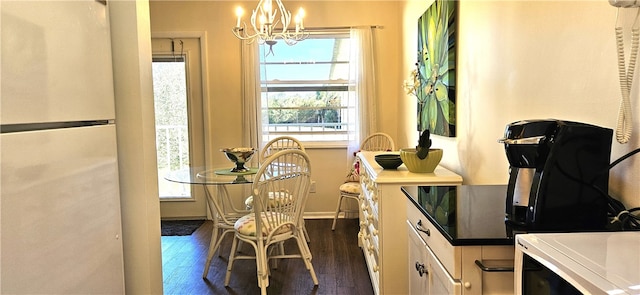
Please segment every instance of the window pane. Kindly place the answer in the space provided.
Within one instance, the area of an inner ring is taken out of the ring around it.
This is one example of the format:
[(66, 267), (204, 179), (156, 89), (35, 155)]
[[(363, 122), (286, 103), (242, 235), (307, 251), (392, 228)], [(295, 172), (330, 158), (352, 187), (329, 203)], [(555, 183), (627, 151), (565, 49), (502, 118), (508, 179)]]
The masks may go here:
[(189, 186), (167, 181), (162, 177), (172, 170), (176, 170), (189, 167), (189, 146), (187, 113), (186, 70), (184, 59), (180, 58), (173, 60), (169, 60), (155, 57), (152, 66), (156, 127), (157, 162), (158, 168), (160, 197), (190, 197)]
[(322, 80), (341, 79), (348, 80), (348, 70), (350, 43), (349, 39), (336, 37), (332, 38), (324, 37), (320, 39), (308, 39), (300, 42), (293, 46), (286, 45), (283, 41), (276, 43), (273, 47), (273, 53), (267, 54), (269, 50), (269, 46), (261, 46), (260, 51), (261, 61), (263, 66), (262, 71), (263, 75), (261, 80)]
[(263, 129), (263, 137), (265, 141), (279, 135), (290, 135), (304, 141), (347, 141), (349, 128), (355, 125), (349, 121), (354, 119), (355, 101), (353, 92), (349, 90), (351, 86), (349, 82), (349, 60), (350, 42), (348, 34), (338, 35), (313, 35), (291, 47), (280, 41), (270, 50), (268, 45), (261, 46), (262, 115)]
[(310, 63), (308, 64), (269, 64), (265, 66), (266, 72), (266, 79), (271, 80), (329, 80), (332, 64), (316, 64)]
[[(340, 123), (339, 112), (341, 105), (340, 99), (343, 93), (333, 92), (319, 92), (283, 92), (269, 93), (267, 97), (267, 106), (269, 110), (269, 124), (305, 123), (314, 124), (319, 126), (323, 123)], [(335, 127), (335, 124), (330, 125)]]

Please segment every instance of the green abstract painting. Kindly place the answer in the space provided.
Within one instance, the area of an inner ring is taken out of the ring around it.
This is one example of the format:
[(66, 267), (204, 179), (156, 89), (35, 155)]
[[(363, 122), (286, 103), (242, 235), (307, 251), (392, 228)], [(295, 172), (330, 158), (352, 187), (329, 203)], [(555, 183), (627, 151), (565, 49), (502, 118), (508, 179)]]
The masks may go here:
[(456, 13), (457, 1), (436, 0), (424, 13), (418, 20), (418, 51), (417, 72), (420, 85), (416, 92), (418, 100), (417, 129), (421, 132), (427, 129), (433, 134), (451, 137), (455, 137), (456, 113), (455, 87), (456, 75)]

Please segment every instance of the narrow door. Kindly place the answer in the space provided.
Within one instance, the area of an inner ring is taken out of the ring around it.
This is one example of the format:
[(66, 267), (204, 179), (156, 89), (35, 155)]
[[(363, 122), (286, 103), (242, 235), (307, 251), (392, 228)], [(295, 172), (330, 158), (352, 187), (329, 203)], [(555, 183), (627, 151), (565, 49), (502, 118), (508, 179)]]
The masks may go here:
[(152, 38), (154, 91), (156, 126), (156, 138), (161, 217), (175, 219), (193, 219), (206, 217), (206, 202), (203, 187), (175, 183), (167, 181), (164, 176), (168, 171), (188, 168), (190, 166), (204, 166), (204, 142), (202, 70), (200, 43), (200, 38), (188, 38), (173, 37), (169, 38)]

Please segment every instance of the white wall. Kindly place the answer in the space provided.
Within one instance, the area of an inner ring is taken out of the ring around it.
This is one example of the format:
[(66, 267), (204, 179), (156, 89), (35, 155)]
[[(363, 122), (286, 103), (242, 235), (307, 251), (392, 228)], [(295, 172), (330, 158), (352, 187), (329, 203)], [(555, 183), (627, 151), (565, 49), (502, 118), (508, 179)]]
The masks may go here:
[[(224, 165), (229, 163), (222, 153), (217, 151), (225, 147), (236, 146), (242, 143), (242, 123), (240, 69), (240, 41), (232, 34), (231, 29), (235, 24), (235, 7), (241, 4), (247, 14), (256, 7), (257, 1), (150, 1), (151, 29), (153, 33), (173, 31), (203, 31), (207, 33), (208, 88), (210, 109), (204, 111), (212, 123), (207, 128), (207, 136), (212, 139), (211, 147), (214, 165)], [(396, 138), (398, 130), (397, 115), (399, 111), (397, 101), (398, 97), (397, 90), (401, 88), (400, 69), (401, 46), (400, 21), (402, 2), (398, 1), (326, 1), (285, 1), (286, 7), (294, 13), (300, 7), (304, 7), (307, 15), (305, 22), (306, 27), (327, 27), (369, 25), (383, 26), (373, 32), (376, 43), (375, 53), (377, 60), (378, 121), (380, 130)], [(308, 152), (312, 162), (312, 177), (316, 181), (317, 192), (311, 195), (306, 208), (309, 216), (332, 216), (337, 201), (339, 185), (343, 183), (348, 170), (345, 149), (333, 148), (308, 148)], [(231, 194), (240, 193), (241, 187), (230, 187)]]
[[(606, 0), (588, 1), (497, 1), (461, 0), (459, 12), (457, 113), (457, 136), (453, 138), (434, 137), (434, 146), (446, 149), (442, 164), (461, 174), (468, 184), (506, 183), (508, 167), (503, 147), (497, 143), (508, 123), (521, 119), (552, 118), (585, 122), (610, 128), (615, 127), (620, 96), (618, 82), (614, 33), (617, 12)], [(307, 11), (306, 26), (382, 25), (378, 38), (379, 107), (381, 130), (391, 134), (399, 147), (416, 146), (418, 134), (415, 130), (416, 99), (404, 94), (401, 85), (415, 62), (417, 19), (430, 6), (431, 1), (409, 0), (405, 1), (326, 1), (286, 2), (291, 10), (303, 5)], [(211, 112), (217, 122), (236, 122), (240, 116), (239, 103), (239, 45), (230, 32), (234, 8), (239, 3), (226, 1), (205, 1), (183, 2), (151, 1), (151, 31), (207, 31), (210, 40), (209, 51), (210, 90), (213, 108)], [(345, 155), (341, 149), (310, 151), (312, 160), (319, 164), (315, 174), (319, 190), (309, 201), (309, 211), (328, 212), (335, 204), (335, 189), (342, 180), (341, 174), (330, 172), (346, 170)], [(634, 196), (640, 191), (640, 184), (634, 184), (640, 173), (636, 158), (631, 158), (613, 169), (611, 175), (611, 194), (622, 199), (628, 207), (640, 205), (640, 200)], [(239, 125), (226, 124), (224, 129), (215, 123), (212, 127), (212, 137), (227, 145), (240, 142)], [(623, 145), (614, 142), (612, 159), (616, 159), (639, 145), (637, 129), (630, 143)], [(621, 16), (626, 28), (630, 27), (629, 11), (623, 10)], [(252, 1), (242, 1), (246, 10), (256, 4)], [(638, 97), (638, 77), (631, 96)], [(633, 106), (637, 118), (640, 114), (634, 101)], [(221, 154), (218, 161), (226, 161)]]
[(155, 145), (155, 127), (151, 70), (151, 41), (149, 23), (149, 4), (144, 0), (134, 1), (109, 1), (109, 7), (112, 38), (118, 149), (120, 177), (121, 210), (123, 229), (123, 242), (125, 277), (125, 294), (162, 294), (163, 286), (160, 232), (160, 218), (158, 184)]
[[(459, 8), (458, 47), (457, 138), (435, 137), (434, 146), (445, 148), (442, 164), (461, 174), (466, 184), (493, 183), (507, 183), (508, 164), (503, 148), (496, 140), (502, 137), (505, 125), (516, 120), (554, 118), (589, 123), (614, 129), (616, 125), (620, 98), (614, 30), (617, 10), (604, 0), (594, 1), (471, 1), (461, 0)], [(627, 207), (640, 205), (638, 180), (640, 169), (637, 157), (629, 159), (611, 170), (611, 194), (624, 202)], [(416, 43), (417, 20), (431, 2), (410, 0), (404, 8), (403, 72), (408, 74), (412, 67)], [(627, 144), (613, 143), (612, 161), (638, 146), (638, 79), (636, 74), (633, 91), (634, 130), (632, 140)], [(410, 144), (417, 141), (413, 118), (407, 118), (401, 128)], [(620, 19), (629, 35), (634, 10), (621, 10)], [(410, 113), (415, 113), (415, 100), (403, 107)]]

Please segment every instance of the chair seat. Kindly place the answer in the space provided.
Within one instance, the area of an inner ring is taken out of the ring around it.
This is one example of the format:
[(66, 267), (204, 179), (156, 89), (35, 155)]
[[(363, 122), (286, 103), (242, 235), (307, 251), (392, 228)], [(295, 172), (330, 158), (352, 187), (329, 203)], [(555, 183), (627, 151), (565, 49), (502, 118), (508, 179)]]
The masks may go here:
[[(262, 231), (264, 236), (268, 236), (267, 235), (272, 229), (267, 227), (268, 222), (265, 220), (268, 218), (272, 218), (283, 221), (277, 226), (284, 225), (274, 233), (277, 235), (285, 233), (291, 231), (292, 227), (287, 216), (279, 212), (262, 212), (261, 215), (263, 221), (262, 223), (263, 227)], [(257, 229), (256, 224), (255, 214), (247, 214), (236, 221), (234, 225), (234, 229), (239, 233), (243, 235), (250, 236), (256, 236)]]
[[(279, 191), (277, 192), (270, 192), (268, 193), (269, 201), (269, 206), (273, 207), (278, 206), (285, 205), (291, 202), (292, 198), (292, 197), (288, 192), (284, 191)], [(248, 210), (250, 210), (253, 206), (253, 196), (250, 196), (245, 199), (245, 205)]]
[[(268, 158), (259, 168), (252, 184), (252, 201), (253, 213), (244, 216), (234, 223), (234, 239), (232, 243), (225, 276), (224, 287), (229, 286), (234, 261), (238, 259), (255, 259), (258, 284), (262, 295), (267, 295), (267, 289), (269, 285), (270, 267), (268, 262), (272, 259), (297, 258), (302, 259), (313, 280), (314, 285), (318, 286), (318, 280), (311, 262), (312, 256), (304, 236), (304, 224), (303, 215), (311, 184), (311, 172), (309, 158), (305, 151), (294, 149), (279, 151)], [(254, 255), (246, 255), (238, 252), (238, 245), (242, 240), (254, 248)], [(285, 253), (284, 244), (286, 240), (293, 240), (297, 246), (298, 252)], [(273, 201), (276, 205), (270, 206)], [(246, 269), (242, 274), (247, 274)]]
[(339, 188), (340, 192), (350, 194), (359, 195), (361, 192), (361, 186), (359, 182), (345, 182), (347, 183), (343, 183)]

